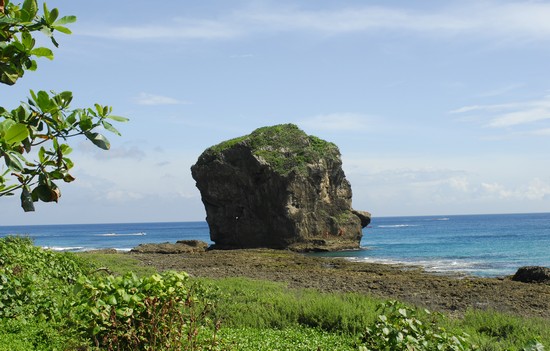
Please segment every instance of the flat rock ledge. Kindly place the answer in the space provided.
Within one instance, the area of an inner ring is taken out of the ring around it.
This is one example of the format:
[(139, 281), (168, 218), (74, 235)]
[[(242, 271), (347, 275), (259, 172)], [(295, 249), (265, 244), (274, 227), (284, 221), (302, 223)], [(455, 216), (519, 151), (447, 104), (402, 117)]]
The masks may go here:
[(530, 283), (543, 283), (550, 284), (550, 268), (538, 266), (523, 266), (525, 267), (520, 267), (512, 278), (512, 280), (521, 282)]
[(141, 244), (130, 251), (130, 252), (135, 253), (149, 253), (170, 254), (191, 253), (202, 252), (206, 251), (209, 245), (205, 242), (197, 240), (182, 240), (175, 243), (164, 242), (166, 243), (155, 243)]

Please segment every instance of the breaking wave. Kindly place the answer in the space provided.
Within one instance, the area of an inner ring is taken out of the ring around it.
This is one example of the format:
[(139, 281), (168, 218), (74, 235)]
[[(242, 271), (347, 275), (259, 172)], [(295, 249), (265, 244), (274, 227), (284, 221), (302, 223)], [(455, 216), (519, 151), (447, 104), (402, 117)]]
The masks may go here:
[(378, 228), (396, 228), (411, 227), (415, 227), (419, 225), (407, 224), (396, 224), (394, 225), (378, 225)]
[(144, 236), (147, 234), (144, 232), (137, 232), (139, 233), (134, 233), (122, 234), (112, 233), (96, 234), (93, 236), (111, 237), (130, 236)]

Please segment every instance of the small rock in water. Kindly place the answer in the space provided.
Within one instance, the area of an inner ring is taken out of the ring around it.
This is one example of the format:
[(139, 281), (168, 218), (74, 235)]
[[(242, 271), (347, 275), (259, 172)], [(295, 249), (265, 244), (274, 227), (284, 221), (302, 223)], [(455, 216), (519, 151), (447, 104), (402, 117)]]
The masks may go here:
[(529, 283), (546, 283), (550, 284), (550, 268), (538, 266), (527, 266), (523, 267), (520, 267), (512, 278), (512, 280), (517, 281)]

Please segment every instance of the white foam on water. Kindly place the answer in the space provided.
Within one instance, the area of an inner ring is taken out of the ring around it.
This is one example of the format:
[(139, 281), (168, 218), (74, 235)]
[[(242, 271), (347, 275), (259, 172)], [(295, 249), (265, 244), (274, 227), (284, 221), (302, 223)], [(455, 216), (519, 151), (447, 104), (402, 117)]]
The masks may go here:
[(132, 250), (132, 248), (108, 248), (102, 247), (104, 248), (93, 247), (71, 246), (66, 247), (54, 246), (44, 246), (41, 248), (58, 252), (83, 252), (99, 250), (108, 249), (113, 249), (117, 251), (118, 252), (128, 252)]
[(87, 248), (80, 246), (58, 247), (60, 246), (45, 246), (42, 248), (54, 251), (63, 252), (80, 252), (88, 250)]
[(411, 227), (415, 227), (419, 225), (405, 224), (396, 224), (394, 225), (378, 225), (378, 228), (396, 228)]
[(404, 266), (415, 266), (423, 268), (426, 272), (437, 273), (457, 273), (472, 274), (487, 270), (486, 264), (479, 261), (470, 261), (446, 259), (422, 260), (400, 260), (388, 258), (362, 257), (347, 258), (353, 261), (386, 264)]
[(132, 233), (122, 234), (113, 233), (95, 234), (94, 236), (108, 237), (112, 237), (131, 236), (144, 236), (147, 234), (144, 232), (140, 232), (136, 233)]

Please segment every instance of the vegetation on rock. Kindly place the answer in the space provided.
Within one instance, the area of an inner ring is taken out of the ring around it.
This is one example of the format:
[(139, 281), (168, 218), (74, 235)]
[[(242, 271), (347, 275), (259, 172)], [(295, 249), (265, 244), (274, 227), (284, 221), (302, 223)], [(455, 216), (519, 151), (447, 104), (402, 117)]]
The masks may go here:
[(315, 136), (308, 135), (294, 124), (283, 124), (279, 125), (258, 128), (248, 135), (232, 139), (221, 143), (210, 148), (209, 152), (218, 153), (240, 144), (245, 145), (250, 148), (253, 154), (261, 159), (271, 166), (274, 171), (282, 175), (287, 175), (293, 171), (299, 174), (304, 174), (307, 169), (307, 165), (317, 163), (324, 158), (339, 158), (340, 154), (338, 148), (335, 144), (323, 140)]

